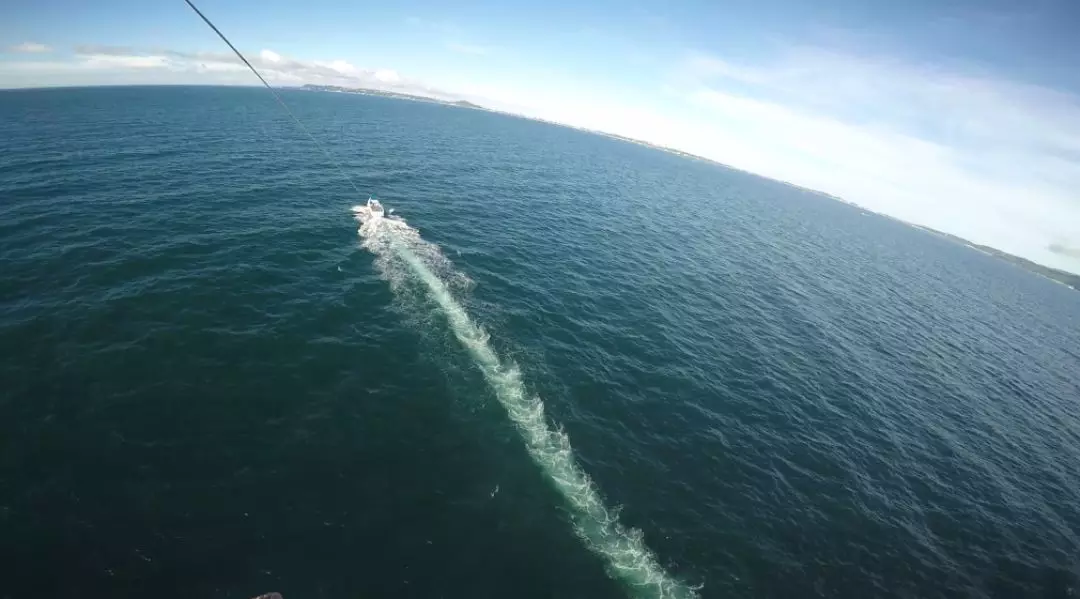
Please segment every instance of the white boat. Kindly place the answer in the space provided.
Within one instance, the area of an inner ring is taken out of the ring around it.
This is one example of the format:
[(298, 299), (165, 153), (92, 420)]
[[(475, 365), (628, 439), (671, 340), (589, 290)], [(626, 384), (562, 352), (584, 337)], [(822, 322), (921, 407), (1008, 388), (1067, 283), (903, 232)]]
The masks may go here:
[(373, 224), (385, 220), (397, 220), (397, 216), (392, 216), (393, 209), (385, 209), (383, 205), (377, 200), (373, 198), (369, 198), (366, 204), (356, 205), (351, 209), (356, 219), (363, 224), (369, 223)]

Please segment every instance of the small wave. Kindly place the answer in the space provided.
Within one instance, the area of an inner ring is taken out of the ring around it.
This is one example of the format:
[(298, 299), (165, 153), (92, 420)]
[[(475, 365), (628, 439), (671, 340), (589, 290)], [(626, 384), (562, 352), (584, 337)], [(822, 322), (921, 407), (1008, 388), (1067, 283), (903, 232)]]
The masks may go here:
[(578, 464), (566, 434), (549, 423), (541, 399), (528, 394), (517, 366), (500, 358), (491, 347), (487, 333), (474, 322), (451, 291), (455, 286), (468, 282), (468, 278), (454, 268), (438, 247), (423, 240), (418, 232), (399, 217), (375, 214), (365, 206), (355, 206), (352, 211), (360, 224), (359, 231), (363, 246), (375, 255), (377, 268), (395, 291), (403, 290), (408, 282), (419, 282), (446, 318), (454, 335), (470, 355), (518, 431), (531, 457), (567, 502), (576, 533), (588, 548), (603, 558), (610, 575), (625, 583), (633, 597), (672, 598), (697, 597), (696, 589), (670, 576), (645, 545), (640, 531), (620, 525), (614, 511), (606, 506), (596, 485)]

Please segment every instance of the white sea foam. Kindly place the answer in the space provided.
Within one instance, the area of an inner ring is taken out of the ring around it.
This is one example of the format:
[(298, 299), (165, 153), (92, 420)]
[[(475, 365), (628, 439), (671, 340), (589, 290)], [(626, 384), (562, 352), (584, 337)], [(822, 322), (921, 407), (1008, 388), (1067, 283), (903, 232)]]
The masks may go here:
[(402, 290), (408, 282), (420, 283), (445, 317), (454, 335), (470, 355), (519, 432), (531, 457), (566, 501), (577, 534), (588, 548), (603, 558), (611, 575), (624, 583), (633, 597), (664, 598), (696, 597), (696, 590), (669, 575), (644, 543), (640, 531), (622, 526), (618, 521), (614, 511), (605, 506), (597, 487), (577, 463), (566, 434), (549, 423), (541, 399), (528, 394), (517, 366), (500, 358), (490, 346), (488, 335), (474, 322), (452, 292), (456, 286), (469, 280), (456, 270), (436, 246), (425, 241), (403, 219), (373, 214), (366, 206), (356, 206), (353, 211), (361, 225), (359, 229), (363, 247), (375, 254), (377, 267), (395, 290)]

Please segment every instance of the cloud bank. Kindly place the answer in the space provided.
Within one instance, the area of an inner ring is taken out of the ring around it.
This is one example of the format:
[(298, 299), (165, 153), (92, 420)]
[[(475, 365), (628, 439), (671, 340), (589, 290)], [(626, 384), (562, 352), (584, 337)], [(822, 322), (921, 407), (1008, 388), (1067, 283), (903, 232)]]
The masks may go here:
[(1065, 244), (1055, 243), (1051, 243), (1048, 248), (1050, 251), (1062, 255), (1080, 259), (1080, 246), (1072, 247), (1066, 246)]
[[(0, 82), (13, 82), (18, 86), (103, 84), (160, 84), (164, 83), (246, 85), (258, 85), (258, 81), (232, 52), (186, 52), (167, 49), (98, 45), (78, 45), (61, 60), (30, 60), (0, 61)], [(392, 68), (361, 68), (345, 60), (303, 60), (284, 56), (270, 49), (264, 49), (258, 52), (244, 52), (250, 63), (273, 85), (291, 86), (307, 84), (318, 84), (365, 88), (399, 92), (450, 100), (460, 100), (461, 96), (403, 76)]]
[(688, 104), (697, 108), (701, 119), (715, 126), (715, 133), (739, 139), (733, 148), (708, 150), (713, 157), (736, 166), (834, 194), (876, 210), (1062, 268), (1080, 270), (1069, 252), (1049, 252), (1048, 240), (1077, 238), (1080, 228), (1080, 100), (1074, 95), (1043, 87), (996, 78), (989, 74), (907, 64), (886, 58), (858, 57), (813, 48), (792, 47), (770, 62), (737, 63), (701, 53), (689, 57), (677, 72)]
[[(239, 58), (228, 52), (185, 52), (161, 49), (144, 49), (110, 46), (83, 45), (76, 47), (72, 68), (101, 69), (158, 69), (175, 73), (233, 73), (240, 76), (229, 78), (231, 82), (242, 84), (257, 83)], [(362, 69), (344, 60), (318, 61), (306, 61), (285, 57), (270, 49), (264, 49), (257, 53), (245, 53), (248, 60), (268, 81), (287, 85), (291, 84), (314, 83), (342, 85), (373, 85), (397, 83), (402, 81), (393, 71), (385, 69)]]
[(44, 44), (33, 42), (24, 42), (16, 45), (10, 46), (7, 50), (12, 53), (34, 54), (41, 53), (47, 53), (51, 51), (50, 47)]

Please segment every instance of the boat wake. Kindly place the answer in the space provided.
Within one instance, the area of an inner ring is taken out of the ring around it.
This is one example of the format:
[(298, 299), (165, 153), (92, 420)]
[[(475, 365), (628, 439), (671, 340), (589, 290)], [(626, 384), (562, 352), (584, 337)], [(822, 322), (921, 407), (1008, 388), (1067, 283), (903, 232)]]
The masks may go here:
[(488, 335), (474, 322), (451, 290), (468, 281), (434, 245), (423, 240), (418, 232), (399, 217), (389, 215), (377, 201), (369, 200), (367, 205), (353, 207), (353, 213), (360, 223), (359, 232), (363, 247), (374, 254), (377, 268), (395, 291), (403, 291), (409, 283), (419, 283), (446, 319), (453, 334), (469, 354), (518, 431), (531, 457), (565, 500), (577, 534), (587, 547), (603, 559), (610, 575), (624, 583), (632, 596), (644, 598), (688, 598), (697, 596), (696, 590), (669, 575), (645, 545), (640, 531), (622, 526), (611, 509), (604, 505), (598, 488), (577, 463), (566, 434), (548, 422), (541, 399), (528, 394), (517, 366), (500, 358), (490, 346)]

